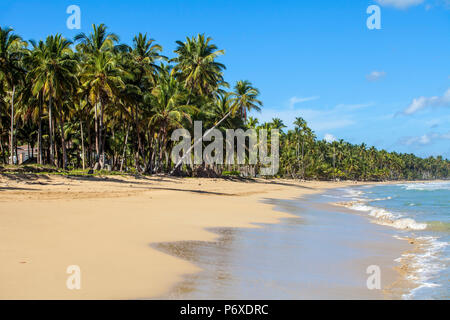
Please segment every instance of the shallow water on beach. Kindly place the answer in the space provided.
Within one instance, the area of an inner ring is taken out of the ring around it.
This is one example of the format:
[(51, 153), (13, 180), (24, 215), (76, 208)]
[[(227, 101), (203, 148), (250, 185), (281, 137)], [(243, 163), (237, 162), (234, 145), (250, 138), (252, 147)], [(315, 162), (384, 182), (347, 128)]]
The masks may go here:
[[(397, 279), (398, 275), (393, 269), (398, 263), (394, 261), (403, 252), (408, 249), (409, 244), (405, 241), (394, 238), (397, 232), (386, 227), (370, 223), (366, 217), (349, 213), (347, 209), (328, 205), (331, 200), (323, 195), (314, 195), (305, 200), (265, 200), (278, 210), (295, 214), (295, 218), (282, 219), (278, 224), (259, 225), (262, 228), (248, 229), (227, 228), (212, 230), (220, 235), (218, 241), (212, 242), (188, 241), (158, 244), (159, 249), (187, 260), (201, 267), (203, 271), (193, 275), (189, 275), (164, 298), (185, 299), (381, 299), (386, 297), (381, 290), (368, 290), (367, 285), (367, 268), (374, 264), (381, 268), (381, 284), (383, 289)], [(326, 193), (338, 197), (345, 192), (341, 190), (334, 190)]]
[(408, 260), (413, 270), (409, 277), (416, 285), (414, 289), (404, 295), (404, 299), (450, 299), (450, 181), (445, 182), (409, 183), (390, 185), (366, 186), (347, 189), (347, 196), (354, 202), (346, 206), (367, 215), (373, 222), (392, 228), (397, 229), (402, 236), (413, 237), (422, 242), (421, 251), (414, 253), (404, 254), (398, 261)]

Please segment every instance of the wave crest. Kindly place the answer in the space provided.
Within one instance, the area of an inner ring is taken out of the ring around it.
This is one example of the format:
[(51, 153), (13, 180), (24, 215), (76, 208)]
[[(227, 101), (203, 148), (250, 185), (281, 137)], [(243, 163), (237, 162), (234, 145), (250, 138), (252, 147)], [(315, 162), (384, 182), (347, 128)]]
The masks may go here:
[(401, 216), (392, 213), (384, 209), (371, 206), (363, 202), (359, 201), (353, 201), (351, 202), (343, 202), (339, 204), (353, 210), (365, 212), (368, 212), (369, 216), (374, 218), (373, 222), (382, 225), (393, 227), (398, 229), (409, 230), (423, 230), (427, 228), (427, 223), (420, 223), (411, 218), (401, 218)]
[(430, 191), (443, 190), (450, 190), (450, 181), (448, 182), (420, 183), (416, 183), (400, 184), (401, 187), (406, 190)]

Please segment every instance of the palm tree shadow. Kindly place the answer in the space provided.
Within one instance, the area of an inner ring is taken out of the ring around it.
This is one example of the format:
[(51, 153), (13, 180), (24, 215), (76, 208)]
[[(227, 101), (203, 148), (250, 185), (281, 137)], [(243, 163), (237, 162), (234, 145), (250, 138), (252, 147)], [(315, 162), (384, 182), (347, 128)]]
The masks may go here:
[(33, 191), (34, 189), (29, 188), (15, 187), (5, 186), (7, 187), (0, 186), (0, 191), (11, 191), (15, 190), (20, 191)]
[(161, 190), (176, 191), (193, 193), (204, 194), (216, 195), (223, 196), (235, 196), (238, 194), (231, 193), (227, 193), (208, 191), (203, 190), (187, 189), (174, 188), (162, 187), (151, 187), (148, 189)]

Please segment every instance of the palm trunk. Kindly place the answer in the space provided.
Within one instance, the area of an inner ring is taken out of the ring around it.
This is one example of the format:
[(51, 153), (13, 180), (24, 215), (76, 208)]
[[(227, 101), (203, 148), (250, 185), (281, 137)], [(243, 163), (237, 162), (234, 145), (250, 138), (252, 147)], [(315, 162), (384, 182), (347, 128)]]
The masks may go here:
[(98, 101), (95, 105), (95, 135), (96, 153), (96, 157), (95, 162), (97, 163), (99, 160), (100, 155), (99, 142), (99, 133), (98, 126), (99, 128), (98, 121), (98, 115), (97, 111), (98, 105)]
[(88, 143), (88, 150), (87, 154), (88, 166), (91, 167), (92, 167), (91, 154), (92, 156), (92, 144), (91, 127), (91, 123), (88, 119), (87, 123)]
[(49, 103), (49, 134), (50, 152), (50, 161), (51, 165), (54, 165), (54, 155), (53, 136), (53, 130), (52, 111), (52, 98), (50, 94)]
[(104, 118), (103, 106), (100, 100), (100, 127), (99, 132), (100, 156), (101, 156), (100, 165), (101, 169), (103, 169), (105, 164), (104, 145), (105, 138), (104, 137), (105, 135), (103, 131), (103, 116)]
[(128, 142), (129, 129), (130, 125), (128, 125), (125, 139), (124, 144), (122, 155), (122, 157), (120, 167), (120, 172), (122, 172), (123, 168), (124, 161), (126, 152), (127, 140)]
[(305, 177), (305, 172), (304, 157), (304, 140), (302, 140), (302, 178), (304, 181)]
[[(43, 164), (42, 153), (42, 104), (41, 102), (39, 105), (39, 120), (38, 139), (38, 146), (39, 150), (38, 163), (42, 165)], [(42, 102), (42, 100), (40, 101)]]
[(83, 125), (81, 118), (80, 120), (81, 134), (82, 150), (82, 165), (83, 171), (85, 168), (85, 153), (84, 142)]
[(5, 163), (5, 153), (3, 147), (3, 142), (1, 138), (0, 139), (0, 151), (2, 155), (3, 160)]
[(11, 123), (10, 142), (10, 155), (11, 159), (10, 160), (10, 164), (14, 164), (14, 100), (15, 90), (15, 86), (13, 86), (12, 94), (11, 107)]
[(135, 107), (135, 122), (137, 138), (137, 145), (135, 145), (136, 149), (135, 158), (135, 167), (138, 172), (142, 171), (141, 170), (139, 162), (139, 153), (141, 149), (140, 130), (137, 107)]
[(194, 143), (187, 151), (179, 160), (174, 167), (170, 173), (170, 175), (173, 175), (174, 173), (182, 163), (187, 156), (190, 156), (190, 154), (192, 150), (196, 145), (202, 141), (203, 141), (204, 137), (206, 136), (213, 130), (223, 122), (227, 117), (231, 115), (232, 111), (229, 111), (224, 117), (211, 128), (205, 132), (203, 136), (195, 141)]
[(65, 171), (67, 168), (67, 155), (65, 139), (64, 134), (64, 122), (63, 117), (61, 112), (60, 114), (60, 119), (59, 123), (60, 127), (61, 140), (63, 155), (62, 161), (63, 159), (63, 164), (62, 166)]

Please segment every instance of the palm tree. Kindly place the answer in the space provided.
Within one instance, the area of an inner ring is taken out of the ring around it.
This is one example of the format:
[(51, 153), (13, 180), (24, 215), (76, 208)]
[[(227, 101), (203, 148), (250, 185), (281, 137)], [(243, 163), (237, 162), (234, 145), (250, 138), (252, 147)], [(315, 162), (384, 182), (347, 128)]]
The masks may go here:
[[(259, 90), (252, 87), (250, 83), (246, 83), (246, 88), (245, 92), (247, 93), (251, 92), (251, 94), (246, 94), (242, 96), (237, 92), (232, 93), (234, 98), (227, 113), (220, 120), (214, 124), (214, 126), (205, 132), (202, 137), (197, 140), (178, 161), (175, 166), (171, 172), (172, 175), (181, 164), (184, 159), (188, 156), (193, 148), (205, 138), (208, 134), (222, 123), (226, 119), (231, 115), (233, 115), (237, 112), (242, 110), (242, 108), (246, 108), (246, 110), (250, 110), (253, 108), (258, 108), (259, 111), (258, 104), (263, 104), (256, 98), (259, 94)], [(239, 87), (241, 86), (236, 85), (235, 88)]]
[(209, 37), (206, 38), (204, 34), (200, 34), (191, 38), (187, 37), (185, 42), (175, 41), (178, 45), (175, 52), (178, 56), (170, 61), (176, 63), (174, 70), (179, 80), (183, 82), (185, 87), (189, 92), (188, 105), (192, 94), (209, 96), (216, 92), (221, 85), (225, 85), (223, 77), (223, 71), (227, 68), (222, 64), (215, 60), (226, 52), (223, 50), (218, 50), (217, 46), (210, 43), (213, 39)]
[[(42, 142), (42, 122), (43, 106), (45, 99), (45, 94), (43, 89), (42, 89), (34, 95), (33, 91), (33, 87), (30, 85), (30, 92), (38, 101), (38, 147), (39, 151), (38, 158), (38, 163), (43, 165)], [(37, 45), (32, 39), (30, 42), (33, 47), (30, 53), (27, 57), (26, 64), (28, 69), (32, 70), (45, 60), (46, 48), (45, 44), (42, 40)], [(33, 79), (31, 78), (34, 73), (30, 73), (27, 77), (27, 83), (32, 83)], [(51, 137), (50, 133), (48, 137)]]
[(125, 87), (122, 77), (128, 75), (125, 71), (121, 69), (117, 62), (115, 55), (109, 52), (98, 52), (91, 55), (84, 67), (80, 76), (83, 88), (89, 92), (88, 96), (91, 104), (94, 106), (95, 112), (96, 142), (96, 150), (98, 161), (102, 169), (105, 161), (103, 139), (103, 132), (104, 110), (105, 106), (119, 95), (120, 90)]
[[(302, 140), (301, 141), (301, 151), (302, 173), (302, 179), (306, 178), (305, 177), (305, 170), (304, 151), (304, 145), (306, 140), (310, 137), (311, 137), (312, 133), (310, 129), (307, 125), (307, 123), (304, 119), (300, 117), (296, 117), (294, 124), (298, 133), (298, 141)], [(298, 151), (300, 145), (300, 141), (297, 145), (297, 149)], [(297, 150), (297, 155), (299, 153)]]
[(88, 35), (81, 33), (75, 36), (74, 41), (78, 43), (77, 50), (87, 55), (92, 54), (96, 54), (100, 52), (112, 51), (115, 47), (115, 44), (119, 41), (119, 37), (116, 34), (107, 32), (107, 27), (103, 24), (98, 25), (92, 24), (92, 32)]
[(140, 33), (133, 38), (133, 47), (127, 49), (131, 54), (132, 60), (132, 64), (137, 74), (137, 81), (141, 82), (144, 77), (148, 77), (149, 80), (155, 85), (157, 72), (161, 71), (161, 66), (156, 63), (158, 61), (168, 61), (167, 57), (160, 54), (162, 51), (162, 46), (156, 44), (154, 39), (147, 38), (147, 34)]
[(23, 74), (23, 70), (20, 65), (23, 55), (23, 49), (25, 45), (20, 36), (13, 33), (13, 29), (8, 27), (4, 28), (0, 28), (0, 73), (11, 91), (11, 120), (10, 143), (10, 164), (13, 164), (14, 146), (14, 100), (16, 89), (19, 80)]
[(83, 123), (85, 120), (87, 112), (86, 112), (88, 108), (88, 101), (83, 99), (82, 94), (78, 94), (78, 95), (74, 97), (74, 104), (72, 110), (71, 110), (74, 115), (79, 118), (80, 131), (81, 141), (82, 166), (83, 170), (84, 170), (86, 165), (85, 162), (85, 155), (86, 155), (84, 143), (84, 136)]
[(257, 118), (252, 117), (248, 117), (246, 122), (248, 127), (254, 129), (256, 128), (259, 122)]
[(158, 61), (166, 61), (168, 58), (160, 54), (162, 51), (162, 47), (155, 43), (153, 39), (148, 38), (147, 34), (140, 33), (133, 38), (133, 47), (127, 47), (128, 55), (124, 56), (124, 64), (127, 69), (131, 69), (134, 75), (134, 79), (131, 81), (130, 86), (135, 86), (140, 94), (134, 95), (132, 96), (135, 98), (132, 104), (132, 115), (134, 120), (134, 124), (136, 132), (137, 141), (137, 145), (135, 156), (135, 166), (138, 171), (140, 171), (139, 159), (139, 152), (144, 156), (144, 148), (142, 142), (141, 127), (139, 119), (139, 109), (143, 107), (143, 101), (144, 93), (152, 90), (156, 85), (158, 73), (163, 71), (163, 66), (156, 63)]
[(162, 169), (162, 158), (167, 142), (167, 136), (170, 129), (183, 127), (182, 122), (184, 119), (191, 123), (190, 113), (195, 111), (194, 107), (184, 104), (185, 98), (185, 94), (179, 83), (174, 77), (171, 76), (166, 79), (161, 79), (162, 81), (152, 92), (153, 97), (152, 102), (153, 107), (152, 110), (153, 115), (149, 119), (150, 123), (158, 128), (159, 128), (158, 136), (159, 142), (159, 169)]
[(81, 33), (75, 36), (74, 41), (78, 43), (76, 47), (79, 52), (82, 53), (82, 70), (80, 75), (84, 89), (88, 88), (90, 101), (94, 107), (95, 121), (96, 157), (101, 168), (103, 168), (105, 160), (104, 151), (103, 140), (104, 103), (106, 103), (118, 94), (118, 88), (125, 86), (120, 76), (123, 72), (118, 63), (118, 57), (114, 55), (114, 52), (123, 52), (129, 48), (125, 45), (117, 45), (119, 38), (117, 34), (107, 32), (107, 27), (103, 24), (98, 25), (92, 24), (92, 32), (88, 35)]
[(259, 95), (259, 91), (256, 87), (255, 89), (250, 82), (246, 80), (245, 81), (240, 80), (236, 84), (234, 88), (236, 90), (232, 94), (234, 98), (234, 103), (237, 109), (239, 109), (242, 117), (246, 120), (247, 118), (247, 113), (253, 110), (260, 111), (263, 104), (260, 100), (256, 99)]
[(63, 167), (67, 168), (67, 160), (66, 145), (63, 130), (64, 121), (63, 110), (63, 105), (66, 96), (70, 96), (78, 82), (75, 73), (77, 62), (70, 47), (72, 42), (64, 38), (59, 33), (54, 36), (48, 36), (44, 44), (41, 40), (38, 45), (32, 40), (33, 48), (38, 48), (33, 56), (34, 62), (34, 68), (29, 72), (28, 77), (32, 82), (33, 94), (38, 95), (42, 92), (48, 99), (49, 129), (50, 151), (50, 161), (54, 165), (53, 133), (52, 104), (53, 100), (60, 107), (55, 109), (61, 132), (61, 141), (63, 152)]
[(283, 130), (281, 129), (286, 128), (286, 126), (281, 119), (277, 118), (273, 118), (271, 122), (271, 127), (274, 129)]
[(211, 104), (207, 106), (206, 113), (212, 117), (212, 123), (215, 124), (223, 118), (227, 118), (222, 123), (225, 127), (229, 128), (238, 127), (242, 122), (241, 118), (236, 117), (226, 117), (227, 113), (233, 108), (233, 100), (230, 92), (220, 93), (213, 100)]

